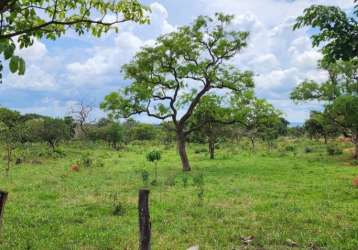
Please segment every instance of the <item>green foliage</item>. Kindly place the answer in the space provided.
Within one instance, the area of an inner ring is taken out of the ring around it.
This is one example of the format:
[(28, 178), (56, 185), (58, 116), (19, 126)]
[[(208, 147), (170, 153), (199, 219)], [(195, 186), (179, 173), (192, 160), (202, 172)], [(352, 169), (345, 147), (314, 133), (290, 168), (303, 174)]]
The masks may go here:
[(141, 176), (143, 184), (146, 186), (148, 186), (149, 181), (149, 177), (150, 175), (148, 171), (144, 170), (141, 171)]
[[(111, 30), (117, 31), (119, 29), (113, 25), (127, 21), (134, 21), (140, 23), (148, 23), (148, 19), (146, 15), (147, 8), (142, 5), (136, 0), (107, 1), (103, 0), (63, 0), (59, 1), (55, 0), (21, 0), (17, 1), (9, 0), (2, 0), (0, 4), (1, 22), (0, 27), (1, 31), (0, 38), (0, 55), (3, 55), (4, 59), (9, 61), (9, 68), (12, 73), (17, 73), (21, 75), (25, 74), (25, 64), (24, 60), (15, 54), (16, 48), (15, 43), (18, 44), (19, 49), (27, 48), (33, 45), (35, 39), (40, 39), (44, 38), (54, 40), (62, 36), (70, 30), (79, 35), (89, 33), (96, 37), (100, 37), (104, 33), (106, 33)], [(3, 67), (1, 63), (0, 72), (1, 74)]]
[(47, 118), (43, 120), (43, 126), (40, 127), (40, 131), (35, 133), (39, 134), (42, 140), (48, 143), (48, 144), (55, 152), (55, 148), (58, 144), (61, 141), (70, 139), (70, 129), (67, 125), (64, 120), (61, 119)]
[(343, 153), (342, 149), (337, 145), (335, 144), (331, 144), (327, 146), (327, 154), (331, 156), (338, 155), (342, 155)]
[(97, 126), (93, 126), (89, 128), (88, 134), (87, 137), (93, 141), (102, 140), (104, 141), (114, 149), (118, 149), (119, 145), (124, 142), (124, 129), (122, 125), (116, 122), (109, 121), (105, 123), (98, 123)]
[(327, 138), (330, 136), (335, 136), (338, 134), (338, 130), (339, 128), (334, 123), (327, 113), (323, 113), (315, 111), (310, 112), (310, 117), (309, 119), (305, 121), (304, 128), (305, 130), (311, 138), (313, 138), (320, 139), (318, 138), (323, 137), (325, 138), (325, 142), (327, 143)]
[(151, 162), (155, 162), (160, 160), (161, 159), (161, 155), (160, 151), (156, 150), (154, 150), (149, 152), (148, 152), (146, 156), (146, 159)]
[(294, 26), (294, 30), (306, 26), (310, 26), (318, 30), (311, 37), (313, 46), (317, 47), (323, 44), (322, 51), (324, 56), (323, 60), (327, 62), (332, 63), (340, 59), (348, 61), (356, 57), (358, 53), (358, 45), (357, 47), (358, 35), (357, 31), (358, 27), (358, 4), (355, 5), (355, 11), (350, 15), (348, 15), (338, 7), (318, 5), (314, 5), (304, 10), (304, 14), (297, 18), (296, 24)]
[(308, 146), (307, 145), (304, 149), (304, 152), (307, 153), (312, 153), (313, 152), (313, 148)]
[[(165, 157), (166, 163), (162, 165), (161, 170), (163, 181), (169, 176), (178, 176), (181, 185), (167, 186), (164, 181), (151, 188), (150, 205), (153, 221), (156, 225), (153, 229), (153, 249), (186, 249), (194, 243), (206, 249), (232, 249), (245, 247), (238, 236), (256, 236), (247, 248), (281, 249), (292, 248), (286, 244), (286, 239), (292, 239), (299, 244), (298, 248), (345, 249), (356, 249), (354, 233), (341, 225), (347, 225), (351, 228), (358, 228), (357, 199), (357, 191), (351, 184), (352, 180), (357, 174), (357, 168), (350, 167), (351, 161), (345, 156), (327, 156), (324, 145), (320, 142), (307, 140), (303, 137), (294, 141), (288, 138), (280, 138), (279, 145), (283, 147), (291, 143), (296, 146), (298, 152), (302, 152), (305, 146), (315, 147), (315, 151), (309, 154), (301, 154), (298, 159), (289, 154), (283, 156), (274, 153), (264, 156), (260, 153), (253, 156), (236, 144), (222, 144), (222, 154), (228, 157), (213, 161), (200, 157), (193, 157), (193, 165), (201, 167), (189, 173), (183, 173), (176, 168), (179, 163), (175, 148), (166, 151)], [(42, 165), (25, 160), (22, 167), (13, 167), (10, 178), (0, 175), (1, 188), (13, 194), (11, 201), (6, 205), (0, 244), (1, 250), (20, 249), (77, 249), (86, 246), (102, 249), (138, 249), (138, 237), (136, 233), (117, 233), (122, 232), (137, 232), (138, 213), (137, 209), (138, 189), (141, 185), (140, 172), (146, 160), (139, 156), (148, 149), (148, 145), (130, 146), (121, 152), (122, 157), (118, 159), (118, 152), (110, 150), (99, 143), (94, 146), (88, 143), (74, 142), (62, 147), (67, 156), (58, 161), (41, 157)], [(68, 171), (68, 165), (85, 152), (95, 159), (105, 157), (106, 167), (99, 169), (94, 168), (74, 174)], [(48, 152), (45, 146), (35, 142), (28, 155), (36, 155), (40, 152)], [(200, 173), (204, 173), (204, 189), (194, 186), (193, 178)], [(188, 149), (191, 154), (198, 145), (190, 143)], [(201, 236), (190, 233), (181, 233), (181, 228), (188, 232), (198, 232)], [(258, 150), (263, 150), (265, 145), (258, 142)], [(339, 142), (341, 148), (350, 146), (345, 143)], [(187, 179), (187, 185), (183, 188), (182, 179)], [(0, 169), (4, 167), (4, 162), (0, 160)], [(110, 195), (117, 196), (114, 200)]]
[(115, 192), (110, 195), (112, 200), (112, 215), (115, 216), (124, 216), (126, 212), (126, 207), (120, 199), (119, 194), (116, 192)]
[(171, 119), (174, 125), (183, 167), (186, 172), (191, 169), (185, 149), (186, 138), (193, 130), (190, 126), (190, 120), (196, 107), (201, 103), (203, 97), (210, 91), (211, 95), (220, 95), (218, 90), (226, 91), (227, 100), (234, 95), (242, 95), (247, 92), (252, 92), (254, 85), (252, 72), (239, 70), (229, 62), (235, 56), (247, 46), (248, 32), (234, 31), (231, 26), (234, 16), (217, 13), (214, 18), (203, 16), (199, 16), (192, 25), (180, 27), (174, 32), (159, 37), (154, 45), (142, 48), (135, 56), (133, 60), (122, 68), (125, 78), (132, 81), (130, 85), (117, 92), (109, 93), (101, 104), (101, 109), (109, 113), (110, 117), (121, 118), (126, 118), (143, 113), (150, 117), (165, 121)]

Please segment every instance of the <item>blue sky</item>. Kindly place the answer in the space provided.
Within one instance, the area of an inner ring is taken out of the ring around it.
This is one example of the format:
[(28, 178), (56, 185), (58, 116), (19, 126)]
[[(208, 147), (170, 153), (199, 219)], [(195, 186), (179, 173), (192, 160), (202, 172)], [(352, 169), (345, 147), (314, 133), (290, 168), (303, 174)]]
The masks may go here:
[[(290, 92), (298, 83), (307, 78), (323, 82), (327, 77), (326, 73), (317, 69), (317, 61), (322, 57), (318, 49), (313, 49), (309, 37), (309, 31), (305, 29), (293, 32), (292, 27), (295, 18), (302, 13), (303, 9), (313, 4), (337, 5), (348, 10), (354, 5), (352, 0), (244, 0), (153, 0), (141, 1), (152, 9), (151, 18), (151, 24), (142, 26), (131, 23), (121, 24), (119, 33), (110, 33), (99, 39), (92, 38), (88, 36), (77, 37), (70, 33), (55, 42), (46, 40), (36, 41), (33, 47), (17, 52), (27, 60), (27, 70), (25, 76), (5, 75), (4, 84), (0, 86), (0, 105), (18, 110), (24, 113), (34, 112), (59, 117), (67, 115), (71, 107), (82, 101), (92, 103), (97, 106), (109, 92), (117, 90), (130, 83), (122, 79), (120, 69), (123, 64), (129, 62), (132, 57), (142, 46), (151, 44), (157, 36), (173, 31), (179, 26), (191, 23), (199, 15), (212, 15), (219, 11), (236, 15), (234, 23), (235, 27), (240, 30), (250, 31), (249, 46), (231, 62), (240, 68), (255, 71), (256, 92), (259, 97), (264, 98), (283, 111), (286, 118), (292, 122), (302, 122), (308, 115), (310, 109), (319, 109), (320, 105), (313, 103), (302, 105), (295, 105), (288, 97)], [(105, 115), (97, 108), (93, 114), (93, 119), (98, 118)], [(149, 121), (144, 117), (139, 118), (144, 121)]]

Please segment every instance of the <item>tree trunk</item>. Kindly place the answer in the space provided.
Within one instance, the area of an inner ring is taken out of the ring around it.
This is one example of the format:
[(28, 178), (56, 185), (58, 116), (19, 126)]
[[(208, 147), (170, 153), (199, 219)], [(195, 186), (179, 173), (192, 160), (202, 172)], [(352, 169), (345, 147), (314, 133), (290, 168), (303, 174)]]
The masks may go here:
[(327, 144), (328, 144), (328, 141), (326, 133), (324, 136), (324, 143)]
[(215, 157), (215, 143), (211, 140), (209, 140), (209, 149), (210, 159), (214, 159)]
[(0, 190), (0, 231), (1, 229), (2, 219), (5, 206), (6, 201), (8, 196), (8, 193), (4, 191)]
[(186, 151), (186, 138), (184, 134), (180, 132), (177, 132), (177, 143), (178, 153), (179, 153), (182, 165), (183, 171), (190, 171), (191, 169)]

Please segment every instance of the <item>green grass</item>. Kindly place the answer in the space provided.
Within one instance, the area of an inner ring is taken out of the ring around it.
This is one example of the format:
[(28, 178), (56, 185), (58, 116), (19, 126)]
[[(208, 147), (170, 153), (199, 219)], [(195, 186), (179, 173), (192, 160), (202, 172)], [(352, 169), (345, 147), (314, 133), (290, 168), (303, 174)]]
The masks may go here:
[[(195, 149), (206, 146), (190, 145), (190, 157), (193, 169), (191, 173), (183, 174), (174, 148), (165, 150), (162, 146), (162, 159), (159, 163), (159, 178), (157, 186), (150, 186), (150, 205), (152, 224), (152, 249), (186, 249), (193, 245), (199, 245), (201, 249), (291, 249), (290, 240), (298, 243), (296, 249), (330, 249), (339, 250), (358, 249), (358, 189), (354, 188), (351, 183), (353, 178), (358, 175), (358, 169), (347, 164), (349, 156), (327, 156), (323, 145), (315, 144), (313, 153), (305, 154), (302, 143), (298, 146), (297, 155), (280, 149), (268, 154), (263, 148), (253, 154), (233, 144), (217, 151), (217, 160), (209, 160), (206, 153), (195, 154)], [(42, 164), (26, 163), (12, 167), (9, 177), (0, 176), (0, 188), (10, 192), (4, 216), (3, 226), (0, 238), (0, 249), (131, 249), (138, 249), (138, 236), (137, 197), (139, 188), (143, 187), (141, 172), (145, 169), (151, 173), (150, 178), (154, 176), (153, 165), (145, 160), (145, 153), (151, 150), (150, 146), (132, 145), (125, 150), (118, 152), (95, 146), (85, 148), (71, 145), (64, 149), (67, 157), (55, 159), (42, 159)], [(69, 166), (79, 160), (84, 152), (88, 152), (94, 159), (100, 159), (105, 163), (103, 167), (82, 168), (79, 172), (70, 172)], [(201, 174), (204, 176), (203, 197), (199, 196), (201, 189), (195, 181)], [(124, 209), (122, 215), (113, 215), (114, 207), (120, 203)], [(251, 236), (255, 239), (247, 246), (242, 238)], [(189, 183), (184, 185), (186, 177)]]

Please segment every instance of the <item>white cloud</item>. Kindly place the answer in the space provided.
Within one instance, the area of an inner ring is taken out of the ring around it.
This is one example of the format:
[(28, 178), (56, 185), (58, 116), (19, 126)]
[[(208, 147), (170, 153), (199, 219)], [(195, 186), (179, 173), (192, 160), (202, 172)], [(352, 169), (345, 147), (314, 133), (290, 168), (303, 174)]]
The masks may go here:
[(44, 59), (48, 52), (46, 46), (41, 42), (37, 40), (35, 40), (33, 45), (30, 47), (22, 49), (17, 51), (17, 54), (22, 57), (28, 61), (32, 62), (33, 61), (38, 61)]
[[(97, 46), (89, 50), (90, 57), (83, 62), (75, 62), (71, 63), (66, 66), (69, 81), (74, 85), (102, 85), (115, 80), (120, 82), (120, 70), (122, 65), (129, 62), (134, 55), (142, 46), (154, 44), (154, 39), (143, 40), (133, 33), (131, 26), (127, 26), (127, 30), (124, 30), (112, 37), (110, 37), (110, 45)], [(147, 27), (162, 34), (173, 31), (175, 28), (167, 22), (168, 13), (164, 6), (156, 2), (155, 2), (150, 5), (152, 11), (150, 15), (151, 19), (151, 25)]]
[(27, 65), (26, 74), (21, 76), (14, 74), (9, 74), (4, 81), (5, 87), (7, 88), (11, 88), (27, 90), (48, 91), (56, 90), (57, 86), (55, 76), (50, 74), (37, 65), (33, 64), (29, 64), (31, 65)]
[(175, 30), (175, 27), (168, 23), (170, 22), (167, 21), (168, 17), (168, 13), (165, 7), (159, 3), (157, 2), (155, 2), (150, 5), (150, 8), (152, 12), (150, 16), (151, 23), (152, 27), (155, 27), (160, 30), (160, 33), (165, 34), (165, 33), (169, 33)]
[[(337, 5), (343, 8), (348, 8), (353, 5), (352, 0), (293, 0), (200, 0), (191, 6), (187, 6), (178, 1), (166, 1), (165, 8), (161, 0), (148, 4), (152, 11), (150, 14), (151, 24), (142, 26), (131, 23), (120, 24), (120, 33), (116, 34), (112, 32), (98, 39), (90, 39), (88, 35), (80, 38), (68, 36), (79, 45), (73, 53), (66, 52), (66, 45), (57, 46), (57, 42), (47, 46), (42, 42), (36, 40), (32, 47), (19, 51), (19, 54), (25, 58), (27, 63), (27, 71), (25, 76), (9, 75), (5, 77), (3, 88), (43, 91), (54, 90), (61, 100), (83, 95), (83, 89), (94, 92), (99, 98), (103, 98), (104, 91), (115, 90), (121, 86), (122, 77), (120, 71), (122, 65), (129, 62), (133, 56), (142, 46), (153, 45), (155, 40), (159, 35), (174, 31), (180, 24), (172, 20), (184, 20), (183, 16), (178, 17), (178, 13), (186, 13), (184, 24), (188, 24), (193, 17), (194, 13), (210, 15), (220, 11), (235, 15), (232, 28), (244, 31), (250, 31), (249, 46), (231, 61), (241, 69), (248, 69), (254, 71), (257, 86), (256, 91), (261, 98), (266, 98), (286, 113), (288, 119), (295, 121), (301, 120), (307, 117), (309, 109), (318, 108), (318, 104), (310, 106), (296, 106), (288, 99), (290, 91), (302, 80), (309, 79), (320, 81), (327, 79), (327, 73), (317, 69), (317, 62), (321, 57), (321, 53), (312, 47), (310, 38), (305, 29), (292, 31), (292, 26), (296, 17), (302, 13), (303, 9), (312, 4), (320, 4)], [(63, 114), (65, 108), (68, 104), (55, 98), (50, 98), (47, 104), (41, 103), (32, 107), (25, 106), (25, 110), (47, 114)], [(190, 10), (192, 6), (199, 9)]]

